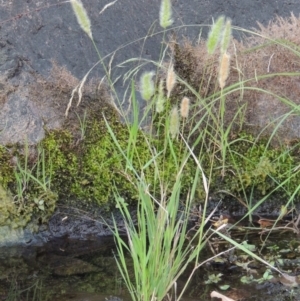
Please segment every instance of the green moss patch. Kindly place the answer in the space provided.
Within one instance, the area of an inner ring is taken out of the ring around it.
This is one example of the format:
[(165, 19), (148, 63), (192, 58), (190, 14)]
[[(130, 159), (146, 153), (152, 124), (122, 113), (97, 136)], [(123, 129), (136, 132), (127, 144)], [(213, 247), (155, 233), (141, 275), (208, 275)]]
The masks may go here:
[[(50, 130), (37, 148), (38, 156), (27, 159), (27, 171), (41, 182), (48, 186), (43, 187), (35, 180), (28, 176), (21, 199), (18, 193), (15, 172), (19, 169), (11, 164), (12, 158), (11, 152), (4, 148), (0, 148), (0, 159), (3, 167), (0, 174), (1, 194), (1, 216), (0, 225), (8, 224), (14, 227), (24, 226), (32, 219), (41, 222), (46, 221), (54, 211), (58, 199), (74, 198), (84, 202), (88, 202), (109, 208), (115, 205), (114, 194), (115, 190), (130, 203), (138, 199), (137, 190), (135, 185), (137, 177), (142, 176), (148, 182), (149, 191), (158, 198), (163, 184), (165, 194), (170, 193), (181, 166), (180, 158), (184, 158), (185, 149), (182, 141), (173, 141), (172, 147), (166, 142), (163, 124), (166, 120), (166, 116), (162, 116), (157, 122), (157, 135), (149, 135), (139, 130), (131, 159), (134, 169), (130, 169), (124, 156), (127, 151), (130, 132), (126, 124), (122, 123), (116, 111), (109, 105), (104, 105), (101, 110), (90, 112), (86, 121), (84, 138), (78, 139), (78, 134), (73, 132), (67, 127), (62, 130)], [(267, 145), (267, 140), (256, 141), (251, 135), (241, 133), (233, 140), (228, 142), (228, 147), (224, 169), (225, 173), (221, 171), (220, 155), (218, 151), (214, 153), (205, 148), (202, 140), (194, 149), (199, 151), (197, 155), (206, 175), (211, 175), (210, 184), (210, 192), (227, 191), (232, 194), (240, 195), (255, 190), (257, 196), (267, 194), (277, 187), (277, 192), (283, 196), (290, 197), (297, 188), (300, 178), (299, 169), (300, 161), (296, 141), (293, 146), (272, 147)], [(197, 166), (191, 155), (182, 170), (182, 195), (185, 196), (191, 188)], [(114, 132), (122, 151), (118, 147), (108, 131), (103, 115)], [(14, 154), (21, 166), (25, 165), (25, 155), (15, 149)], [(196, 202), (203, 200), (204, 191), (202, 183), (198, 183), (199, 198)]]

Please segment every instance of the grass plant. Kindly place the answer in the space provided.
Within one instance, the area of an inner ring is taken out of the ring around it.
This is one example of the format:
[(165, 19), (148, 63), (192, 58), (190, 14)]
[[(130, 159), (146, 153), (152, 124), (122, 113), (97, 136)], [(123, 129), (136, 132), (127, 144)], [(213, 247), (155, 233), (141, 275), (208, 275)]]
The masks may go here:
[[(176, 49), (174, 45), (174, 57), (166, 68), (161, 62), (145, 61), (125, 75), (129, 79), (130, 103), (133, 109), (131, 121), (126, 114), (122, 115), (128, 130), (128, 144), (125, 150), (109, 123), (104, 117), (108, 131), (125, 162), (124, 174), (137, 192), (137, 221), (133, 220), (125, 197), (115, 190), (116, 205), (120, 210), (125, 222), (126, 239), (115, 223), (113, 231), (118, 248), (117, 263), (133, 300), (163, 300), (173, 290), (175, 300), (180, 300), (193, 274), (203, 263), (200, 258), (201, 251), (213, 234), (217, 234), (235, 247), (272, 268), (264, 259), (256, 255), (241, 243), (235, 241), (221, 231), (225, 224), (210, 232), (204, 228), (213, 212), (207, 212), (210, 191), (213, 187), (212, 178), (219, 178), (230, 188), (221, 191), (234, 196), (247, 208), (247, 212), (243, 218), (251, 217), (255, 210), (272, 195), (279, 191), (286, 190), (289, 195), (288, 206), (293, 202), (300, 189), (297, 183), (299, 172), (297, 158), (288, 150), (282, 153), (272, 146), (280, 125), (291, 115), (299, 113), (298, 105), (290, 98), (259, 85), (269, 79), (300, 76), (299, 72), (281, 72), (269, 73), (269, 63), (266, 73), (256, 74), (244, 78), (237, 55), (231, 42), (231, 21), (221, 17), (213, 25), (208, 37), (206, 60), (198, 65), (207, 73), (185, 74), (186, 66), (175, 70), (172, 60), (176, 57)], [(245, 112), (248, 104), (244, 99), (257, 93), (275, 98), (279, 103), (287, 106), (287, 113), (276, 120), (276, 125), (270, 130), (268, 125), (255, 139), (240, 132), (248, 121)], [(136, 94), (135, 80), (141, 67), (149, 63), (153, 64), (161, 73), (166, 74), (166, 80), (158, 74), (154, 82), (155, 75), (152, 71), (142, 74), (140, 82), (141, 97), (148, 103), (141, 117)], [(88, 16), (79, 0), (71, 0), (72, 4), (80, 25), (92, 41), (98, 53), (100, 62), (104, 62), (93, 40)], [(194, 201), (198, 198), (199, 186), (201, 186), (202, 198), (200, 221), (195, 232), (189, 231), (189, 216)], [(172, 22), (171, 1), (161, 0), (160, 22), (164, 36)], [(266, 47), (270, 45), (287, 49), (299, 58), (299, 49), (294, 44), (278, 39), (266, 38)], [(182, 192), (183, 171), (191, 159), (195, 167), (188, 193)], [(142, 135), (152, 155), (145, 163), (140, 160), (137, 144), (138, 133)], [(162, 177), (167, 151), (171, 154), (176, 171), (173, 175), (175, 181)], [(182, 291), (177, 295), (176, 284), (178, 279), (190, 264), (194, 266), (191, 275)], [(253, 189), (260, 189), (263, 196), (255, 205), (251, 198)], [(142, 123), (150, 116), (150, 131), (141, 134)], [(126, 259), (126, 251), (130, 254), (133, 261), (134, 273), (130, 273)], [(280, 175), (280, 165), (284, 162), (289, 162), (288, 174)], [(164, 148), (158, 151), (154, 142), (157, 137), (163, 141)], [(149, 169), (152, 177), (158, 180), (153, 188), (149, 184)], [(263, 136), (269, 133), (266, 143), (261, 144), (259, 137)], [(112, 82), (105, 68), (108, 84)], [(178, 104), (182, 98), (181, 107), (179, 115)], [(198, 74), (203, 74), (199, 85)], [(228, 109), (235, 102), (232, 112)], [(130, 61), (142, 61), (139, 57)], [(231, 54), (235, 56), (235, 60), (230, 60)], [(237, 135), (233, 132), (238, 127)], [(182, 91), (186, 91), (186, 95), (182, 95)], [(239, 188), (235, 189), (236, 181)], [(125, 99), (118, 104), (125, 103)]]
[(45, 193), (50, 192), (51, 182), (51, 177), (52, 173), (51, 168), (51, 162), (46, 163), (45, 152), (43, 149), (38, 149), (39, 152), (36, 165), (30, 168), (29, 167), (29, 152), (28, 145), (26, 142), (25, 144), (23, 165), (18, 159), (17, 166), (15, 171), (15, 175), (17, 186), (17, 198), (19, 202), (23, 203), (24, 193), (28, 190), (31, 185), (36, 185)]
[[(118, 196), (116, 200), (124, 218), (128, 243), (120, 234), (116, 229), (114, 233), (118, 249), (117, 263), (133, 300), (162, 300), (169, 295), (173, 288), (176, 294), (176, 284), (179, 277), (185, 270), (189, 264), (194, 262), (205, 245), (204, 241), (199, 237), (200, 231), (198, 230), (187, 242), (185, 234), (188, 232), (188, 223), (189, 219), (191, 199), (185, 201), (187, 202), (182, 212), (180, 209), (180, 177), (175, 184), (171, 195), (166, 199), (165, 197), (160, 200), (155, 200), (145, 186), (144, 181), (141, 181), (139, 189), (138, 219), (137, 224), (133, 223), (123, 198)], [(134, 277), (128, 269), (127, 257), (125, 252), (128, 252), (133, 261), (134, 271)], [(117, 229), (116, 223), (114, 228)]]
[(40, 147), (37, 149), (38, 153), (36, 163), (29, 162), (30, 160), (30, 152), (28, 144), (26, 142), (24, 148), (24, 153), (18, 157), (16, 167), (14, 171), (15, 182), (12, 191), (16, 193), (13, 199), (14, 206), (13, 210), (7, 203), (2, 209), (10, 212), (9, 224), (12, 228), (21, 227), (25, 227), (31, 220), (34, 215), (37, 217), (41, 218), (41, 221), (46, 220), (54, 211), (56, 202), (58, 197), (56, 193), (51, 190), (52, 165), (50, 157), (46, 159), (45, 150)]

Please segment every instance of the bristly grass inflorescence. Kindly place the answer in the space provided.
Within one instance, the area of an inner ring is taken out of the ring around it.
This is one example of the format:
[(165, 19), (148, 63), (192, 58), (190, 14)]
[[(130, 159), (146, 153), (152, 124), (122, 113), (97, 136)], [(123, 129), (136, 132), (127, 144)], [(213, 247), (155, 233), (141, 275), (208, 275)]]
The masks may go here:
[(189, 112), (190, 103), (190, 99), (189, 98), (185, 96), (181, 101), (180, 112), (182, 118), (188, 118)]
[(164, 111), (164, 107), (166, 100), (164, 93), (164, 81), (162, 80), (160, 80), (157, 93), (156, 106), (156, 112), (158, 113), (162, 113)]
[(232, 21), (228, 18), (227, 17), (224, 29), (222, 34), (221, 45), (221, 53), (222, 53), (226, 52), (229, 46), (232, 35), (231, 22)]
[(78, 22), (83, 31), (88, 35), (91, 40), (93, 40), (93, 38), (91, 28), (91, 23), (87, 13), (81, 1), (82, 0), (70, 0), (72, 7)]
[(218, 79), (220, 88), (222, 89), (225, 87), (226, 81), (229, 75), (230, 65), (230, 55), (226, 52), (225, 52), (221, 54), (220, 61), (219, 74)]
[(148, 72), (144, 72), (141, 77), (140, 82), (140, 91), (141, 95), (144, 100), (149, 101), (154, 94), (155, 92), (155, 86), (153, 80), (153, 76), (156, 74), (152, 71)]
[(179, 112), (178, 114), (178, 109), (175, 105), (171, 111), (170, 116), (170, 120), (169, 131), (172, 138), (173, 139), (175, 139), (179, 133), (180, 119)]
[(172, 11), (171, 0), (162, 0), (161, 3), (159, 16), (160, 26), (165, 29), (173, 24), (172, 13)]
[(208, 39), (207, 42), (207, 51), (209, 54), (213, 54), (215, 51), (221, 38), (222, 34), (223, 27), (225, 18), (223, 17), (225, 16), (220, 16), (217, 20), (213, 25), (209, 33)]
[(167, 98), (169, 98), (174, 87), (175, 87), (176, 81), (176, 73), (175, 73), (173, 64), (171, 63), (168, 69), (167, 74), (166, 82), (167, 94)]

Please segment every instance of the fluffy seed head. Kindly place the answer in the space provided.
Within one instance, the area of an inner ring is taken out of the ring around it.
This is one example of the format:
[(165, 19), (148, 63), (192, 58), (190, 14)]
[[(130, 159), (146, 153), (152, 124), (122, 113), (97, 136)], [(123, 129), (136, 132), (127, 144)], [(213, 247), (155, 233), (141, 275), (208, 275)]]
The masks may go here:
[(180, 123), (178, 110), (177, 107), (173, 107), (173, 108), (170, 115), (170, 121), (169, 132), (171, 136), (172, 139), (176, 138), (179, 132), (179, 127)]
[(72, 7), (78, 22), (83, 31), (88, 35), (91, 40), (93, 39), (92, 34), (91, 27), (91, 23), (87, 13), (81, 1), (82, 0), (70, 0)]
[(150, 72), (144, 72), (141, 77), (140, 82), (140, 92), (143, 99), (147, 101), (150, 100), (153, 95), (154, 95), (155, 91), (154, 83), (152, 77), (153, 77), (155, 73), (152, 71)]
[(163, 112), (164, 110), (165, 97), (164, 93), (163, 88), (164, 81), (162, 79), (159, 84), (158, 91), (158, 93), (156, 103), (156, 112), (159, 113)]
[(223, 31), (221, 43), (221, 53), (223, 53), (227, 51), (230, 41), (232, 33), (231, 32), (231, 20), (229, 19), (227, 19), (225, 25), (225, 27)]
[(224, 16), (220, 16), (217, 20), (213, 25), (209, 33), (208, 39), (207, 42), (207, 50), (209, 54), (213, 54), (215, 51), (221, 36), (224, 22)]
[(222, 90), (225, 86), (226, 81), (229, 75), (230, 67), (230, 55), (225, 52), (221, 55), (220, 63), (219, 76), (218, 81), (219, 79), (219, 85)]
[(172, 63), (169, 67), (167, 74), (166, 84), (167, 92), (167, 98), (169, 98), (172, 91), (176, 83), (176, 75), (174, 71), (173, 65)]
[(171, 0), (162, 0), (161, 2), (159, 18), (160, 22), (160, 26), (165, 29), (166, 28), (172, 25), (173, 21), (172, 16), (172, 11)]
[(182, 102), (181, 100), (181, 105), (180, 109), (181, 117), (184, 118), (188, 118), (189, 112), (190, 101), (188, 97), (183, 97)]

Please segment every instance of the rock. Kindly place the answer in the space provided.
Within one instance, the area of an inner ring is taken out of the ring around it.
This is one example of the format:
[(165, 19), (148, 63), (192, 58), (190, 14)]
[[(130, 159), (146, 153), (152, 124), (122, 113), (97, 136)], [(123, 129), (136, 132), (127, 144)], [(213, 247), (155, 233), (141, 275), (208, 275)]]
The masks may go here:
[[(78, 25), (69, 2), (62, 2), (54, 0), (50, 3), (45, 0), (40, 1), (7, 1), (2, 3), (0, 12), (1, 24), (0, 51), (0, 144), (19, 142), (23, 143), (25, 138), (30, 143), (34, 144), (44, 137), (44, 128), (56, 128), (62, 125), (64, 117), (63, 113), (70, 97), (70, 90), (61, 94), (62, 99), (57, 98), (57, 89), (50, 95), (46, 95), (42, 85), (37, 85), (37, 74), (48, 80), (54, 60), (60, 66), (64, 67), (70, 78), (80, 79), (100, 60), (91, 42)], [(130, 58), (142, 57), (151, 60), (158, 60), (160, 53), (162, 34), (149, 34), (160, 31), (158, 24), (153, 22), (157, 21), (159, 13), (160, 0), (154, 0), (150, 3), (143, 1), (124, 0), (116, 2), (101, 13), (104, 6), (103, 2), (93, 1), (83, 1), (91, 20), (94, 39), (102, 55), (108, 56), (105, 65), (113, 54), (112, 69), (112, 78), (119, 78), (113, 86), (122, 98), (124, 88), (121, 76), (133, 66), (129, 64), (120, 68), (116, 67), (121, 63)], [(300, 12), (300, 4), (295, 2), (284, 5), (276, 3), (272, 0), (266, 1), (262, 4), (258, 2), (240, 1), (238, 6), (235, 0), (224, 1), (221, 5), (218, 0), (208, 1), (189, 1), (181, 0), (175, 2), (173, 16), (175, 21), (174, 25), (189, 24), (210, 24), (212, 18), (222, 14), (232, 18), (234, 25), (247, 28), (256, 26), (256, 20), (265, 24), (279, 12), (283, 16), (288, 16), (292, 10), (296, 14)], [(178, 29), (177, 36), (186, 35), (193, 40), (199, 37), (199, 27), (195, 26), (187, 28)], [(90, 76), (100, 79), (104, 74), (102, 67), (96, 67)], [(69, 82), (71, 87), (74, 82)], [(147, 35), (147, 39), (142, 39)], [(125, 47), (119, 47), (129, 44)]]

